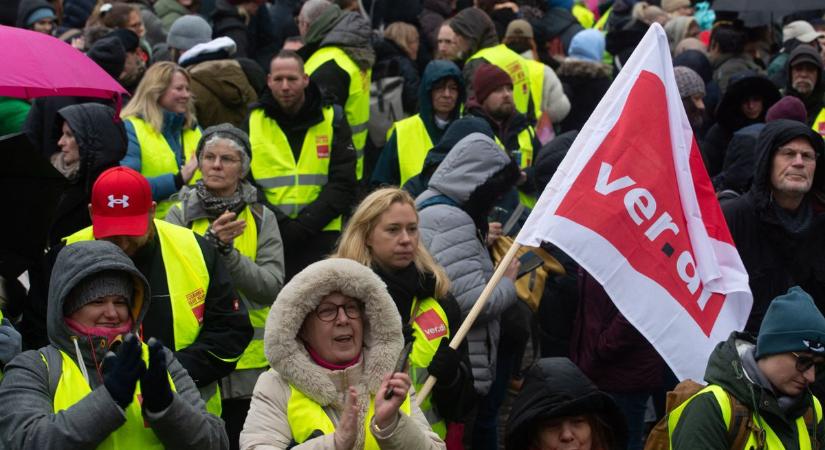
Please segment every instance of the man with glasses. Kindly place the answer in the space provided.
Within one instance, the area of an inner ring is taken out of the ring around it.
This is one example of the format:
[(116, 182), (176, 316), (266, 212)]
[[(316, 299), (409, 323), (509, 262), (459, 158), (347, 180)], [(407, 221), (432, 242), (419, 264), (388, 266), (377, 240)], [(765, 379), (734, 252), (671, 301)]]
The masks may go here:
[(723, 203), (722, 208), (734, 242), (747, 271), (754, 300), (746, 331), (756, 333), (772, 300), (792, 286), (798, 285), (811, 295), (820, 311), (825, 310), (825, 211), (823, 183), (825, 179), (820, 173), (825, 167), (820, 159), (825, 147), (825, 140), (803, 123), (789, 120), (777, 120), (767, 124), (759, 135), (755, 151), (754, 176), (749, 192), (740, 197)]
[[(744, 429), (739, 421), (749, 421), (750, 431), (744, 448), (777, 449), (819, 449), (819, 443), (825, 442), (825, 429), (821, 404), (809, 389), (825, 362), (825, 319), (807, 293), (798, 287), (792, 287), (786, 294), (779, 296), (772, 301), (761, 325), (757, 339), (748, 333), (733, 332), (727, 341), (720, 343), (710, 356), (705, 375), (708, 386), (670, 413), (668, 425), (672, 450), (730, 449), (734, 432)], [(731, 398), (749, 410), (751, 417), (735, 417), (736, 408)]]

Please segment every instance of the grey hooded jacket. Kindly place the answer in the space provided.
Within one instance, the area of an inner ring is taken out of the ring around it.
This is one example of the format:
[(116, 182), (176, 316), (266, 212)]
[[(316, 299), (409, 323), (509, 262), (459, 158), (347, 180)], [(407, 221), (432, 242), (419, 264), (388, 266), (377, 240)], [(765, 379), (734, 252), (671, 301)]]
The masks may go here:
[[(78, 340), (81, 357), (77, 355), (71, 336), (75, 333), (64, 323), (63, 304), (74, 286), (87, 277), (104, 270), (125, 271), (132, 275), (135, 285), (135, 294), (133, 302), (134, 330), (138, 330), (149, 305), (149, 284), (127, 256), (115, 245), (105, 241), (88, 241), (65, 247), (57, 257), (50, 287), (47, 319), (50, 345), (37, 351), (26, 351), (7, 364), (0, 392), (0, 435), (9, 449), (93, 449), (126, 422), (126, 416), (104, 386), (95, 361), (102, 361), (110, 346), (104, 337), (88, 336)], [(202, 450), (230, 448), (222, 420), (206, 412), (200, 393), (186, 371), (167, 349), (168, 370), (175, 387), (172, 404), (165, 410), (156, 414), (144, 409), (143, 417), (166, 448)], [(61, 350), (87, 367), (91, 392), (83, 400), (66, 409), (54, 414), (53, 395), (61, 366), (57, 364), (47, 366), (44, 360), (51, 361), (55, 350)]]
[[(451, 292), (458, 302), (465, 318), (494, 272), (493, 264), (487, 249), (477, 235), (476, 226), (470, 216), (459, 207), (446, 204), (437, 204), (419, 210), (419, 223), (421, 239), (439, 264), (445, 268), (451, 282)], [(510, 158), (492, 139), (480, 133), (473, 133), (458, 142), (448, 154), (430, 179), (428, 189), (416, 199), (416, 204), (420, 206), (424, 201), (438, 195), (445, 195), (459, 205), (465, 204), (476, 189), (511, 162)], [(501, 279), (467, 336), (469, 353), (477, 392), (482, 395), (487, 394), (494, 379), (498, 344), (500, 332), (499, 321), (502, 312), (516, 302), (515, 285), (507, 278)]]

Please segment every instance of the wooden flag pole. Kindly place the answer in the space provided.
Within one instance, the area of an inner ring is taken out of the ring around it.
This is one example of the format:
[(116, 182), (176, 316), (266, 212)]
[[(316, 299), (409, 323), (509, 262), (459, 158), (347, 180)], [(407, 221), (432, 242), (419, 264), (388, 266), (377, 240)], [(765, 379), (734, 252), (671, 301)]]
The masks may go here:
[[(453, 338), (450, 343), (450, 347), (457, 350), (484, 307), (487, 301), (521, 246), (520, 244), (514, 242), (497, 267), (491, 278), (480, 295), (478, 299), (471, 309)], [(426, 380), (420, 391), (416, 393), (416, 405), (420, 406), (423, 401), (431, 391), (436, 382), (436, 378), (430, 375)]]

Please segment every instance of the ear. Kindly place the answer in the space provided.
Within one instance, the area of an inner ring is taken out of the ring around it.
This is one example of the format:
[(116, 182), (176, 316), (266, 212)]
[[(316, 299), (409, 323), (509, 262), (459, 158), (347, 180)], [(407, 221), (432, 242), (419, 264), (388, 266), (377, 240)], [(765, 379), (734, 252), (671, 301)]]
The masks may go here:
[(149, 210), (149, 219), (150, 221), (154, 218), (157, 204), (155, 201), (152, 201), (152, 204)]
[(87, 206), (90, 218), (90, 219), (92, 218), (93, 210), (92, 203), (89, 203)]

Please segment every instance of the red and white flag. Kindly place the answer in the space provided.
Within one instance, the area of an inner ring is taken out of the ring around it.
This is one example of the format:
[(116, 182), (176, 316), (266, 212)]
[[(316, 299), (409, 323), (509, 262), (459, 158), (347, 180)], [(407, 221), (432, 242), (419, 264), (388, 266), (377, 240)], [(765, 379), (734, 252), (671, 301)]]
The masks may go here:
[(586, 123), (516, 239), (519, 244), (536, 247), (542, 240), (551, 242), (570, 255), (601, 284), (624, 316), (651, 342), (680, 379), (702, 380), (707, 360), (716, 343), (726, 340), (731, 331), (744, 328), (752, 303), (747, 274), (735, 247), (691, 131), (673, 73), (668, 41), (662, 28), (654, 23)]

